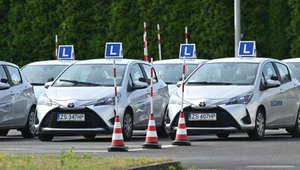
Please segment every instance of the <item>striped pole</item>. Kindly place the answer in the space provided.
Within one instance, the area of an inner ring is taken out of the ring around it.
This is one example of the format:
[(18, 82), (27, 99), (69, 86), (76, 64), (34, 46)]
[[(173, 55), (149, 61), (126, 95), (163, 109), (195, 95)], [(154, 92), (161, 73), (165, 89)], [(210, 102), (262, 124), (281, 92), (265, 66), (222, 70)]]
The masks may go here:
[(57, 61), (58, 57), (58, 37), (56, 34), (55, 39), (55, 58)]
[(150, 82), (150, 113), (153, 114), (153, 59), (151, 56), (151, 68), (150, 75), (151, 79)]
[(185, 28), (185, 36), (186, 44), (188, 44), (188, 30), (186, 26)]
[(116, 77), (116, 72), (115, 59), (113, 59), (113, 67), (114, 81), (114, 89), (115, 103), (115, 109), (117, 117), (118, 115), (118, 111), (117, 102), (119, 101), (117, 99), (118, 95), (117, 97), (117, 92)]
[(147, 33), (146, 22), (144, 22), (144, 37), (143, 35), (144, 39), (143, 37), (144, 43), (144, 61), (145, 61), (149, 62), (148, 55), (147, 40)]
[(183, 58), (182, 73), (182, 86), (181, 84), (182, 88), (182, 98), (181, 109), (181, 113), (183, 113), (183, 109), (184, 97), (184, 90), (185, 82), (184, 84), (185, 76), (185, 57)]
[(157, 24), (157, 28), (158, 38), (158, 42), (159, 56), (159, 60), (162, 60), (161, 51), (161, 47), (160, 34), (160, 28), (159, 24)]

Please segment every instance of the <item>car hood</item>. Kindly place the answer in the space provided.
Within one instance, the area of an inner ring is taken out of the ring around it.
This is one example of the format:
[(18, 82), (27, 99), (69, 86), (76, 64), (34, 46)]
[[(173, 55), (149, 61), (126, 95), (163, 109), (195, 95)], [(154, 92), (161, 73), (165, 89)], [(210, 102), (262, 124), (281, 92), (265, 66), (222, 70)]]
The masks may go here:
[(45, 91), (47, 89), (43, 86), (33, 86), (34, 90), (34, 93), (37, 100), (41, 94), (42, 95)]
[[(97, 100), (114, 94), (114, 87), (49, 87), (46, 91), (46, 95), (52, 100), (62, 101), (69, 100), (79, 100), (83, 101), (83, 100), (87, 101), (93, 100)], [(119, 91), (120, 88), (116, 88), (119, 89), (116, 91)]]
[[(203, 101), (206, 102), (207, 106), (210, 105), (226, 101), (234, 97), (235, 97), (246, 94), (252, 91), (253, 87), (254, 86), (185, 86), (184, 92), (184, 99), (189, 102), (196, 105)], [(182, 97), (182, 88), (178, 88), (177, 92), (178, 96)]]

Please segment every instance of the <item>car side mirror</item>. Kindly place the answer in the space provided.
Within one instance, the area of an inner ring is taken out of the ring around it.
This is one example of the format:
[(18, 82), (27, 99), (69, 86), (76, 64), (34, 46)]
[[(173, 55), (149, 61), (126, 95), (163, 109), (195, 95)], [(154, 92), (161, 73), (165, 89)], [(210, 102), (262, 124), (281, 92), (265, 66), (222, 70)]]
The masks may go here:
[(136, 81), (132, 84), (134, 85), (134, 89), (140, 89), (147, 88), (148, 87), (148, 83), (140, 81)]
[(0, 90), (3, 90), (11, 88), (9, 87), (11, 86), (7, 83), (0, 82)]
[(272, 80), (272, 76), (271, 79), (267, 80), (266, 88), (267, 87), (268, 88), (279, 87), (281, 85), (280, 81), (276, 80)]
[(53, 82), (54, 81), (50, 81), (50, 82), (45, 83), (44, 87), (47, 89)]
[(178, 81), (180, 82), (177, 82), (176, 86), (179, 87), (182, 85), (183, 81)]
[(278, 81), (279, 80), (277, 76), (272, 75), (270, 78), (270, 80), (272, 80), (276, 81), (277, 80)]

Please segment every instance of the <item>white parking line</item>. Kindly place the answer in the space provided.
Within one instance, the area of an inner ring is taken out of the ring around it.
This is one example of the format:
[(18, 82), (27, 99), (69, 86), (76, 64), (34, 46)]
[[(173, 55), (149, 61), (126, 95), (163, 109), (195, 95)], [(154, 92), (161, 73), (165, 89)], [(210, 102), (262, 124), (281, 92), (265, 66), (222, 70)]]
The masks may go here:
[(249, 168), (269, 168), (272, 169), (270, 168), (276, 169), (291, 168), (295, 168), (295, 166), (289, 165), (250, 165), (246, 167)]

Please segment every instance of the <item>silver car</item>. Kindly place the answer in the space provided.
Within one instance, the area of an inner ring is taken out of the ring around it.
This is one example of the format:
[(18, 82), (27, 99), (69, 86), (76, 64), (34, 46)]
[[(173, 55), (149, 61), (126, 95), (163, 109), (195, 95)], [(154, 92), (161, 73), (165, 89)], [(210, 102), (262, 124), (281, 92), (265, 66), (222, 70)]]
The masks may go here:
[(15, 129), (19, 130), (24, 138), (34, 138), (36, 131), (34, 126), (35, 114), (35, 110), (37, 102), (35, 97), (33, 88), (31, 84), (27, 80), (18, 66), (14, 64), (0, 61), (0, 66), (0, 136), (6, 136), (10, 129)]
[[(168, 59), (156, 61), (153, 62), (154, 66), (158, 73), (160, 77), (164, 80), (166, 84), (168, 84), (169, 91), (169, 95), (173, 94), (177, 89), (176, 84), (182, 77), (182, 70), (183, 60), (178, 58), (179, 59)], [(186, 77), (199, 66), (203, 64), (209, 60), (201, 59), (186, 59), (185, 62), (185, 69), (186, 67), (185, 73), (185, 77)]]
[[(235, 58), (231, 58), (217, 59), (209, 61), (192, 73), (185, 83), (184, 98), (184, 107), (183, 111), (185, 116), (187, 134), (214, 133), (221, 138), (227, 138), (230, 133), (239, 132), (247, 132), (251, 139), (262, 139), (265, 133), (265, 129), (274, 129), (285, 128), (292, 136), (296, 137), (300, 136), (299, 128), (300, 126), (299, 103), (300, 87), (298, 81), (284, 62), (278, 60), (265, 58)], [(171, 96), (169, 102), (166, 128), (171, 138), (175, 140), (175, 135), (177, 127), (179, 114), (181, 110), (182, 90), (180, 87), (176, 93)]]
[[(42, 141), (51, 141), (55, 135), (82, 135), (86, 138), (93, 138), (98, 134), (111, 134), (114, 126), (114, 120), (116, 114), (120, 116), (124, 140), (129, 140), (132, 136), (133, 130), (144, 130), (147, 128), (150, 111), (150, 64), (146, 62), (139, 60), (121, 59), (116, 61), (116, 76), (118, 103), (117, 107), (119, 112), (115, 113), (114, 85), (113, 72), (113, 61), (108, 59), (96, 59), (92, 60), (80, 61), (69, 67), (56, 78), (53, 83), (47, 83), (51, 84), (43, 95), (38, 99), (37, 114), (37, 122), (36, 127), (39, 139)], [(168, 92), (168, 86), (155, 74), (153, 81), (153, 90), (154, 88), (153, 103), (154, 107), (153, 111), (158, 132), (158, 136), (166, 135), (164, 123), (164, 119), (169, 97)]]
[(44, 86), (46, 82), (52, 81), (67, 67), (72, 64), (76, 62), (75, 60), (49, 60), (47, 61), (39, 61), (30, 63), (26, 65), (21, 68), (24, 74), (30, 83), (33, 85), (36, 98), (38, 99), (39, 96), (46, 90)]
[(292, 71), (295, 76), (298, 80), (299, 82), (300, 80), (300, 58), (292, 58), (290, 59), (286, 59), (282, 61), (285, 62), (289, 67)]

